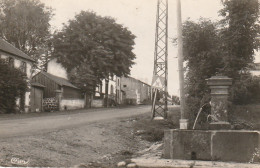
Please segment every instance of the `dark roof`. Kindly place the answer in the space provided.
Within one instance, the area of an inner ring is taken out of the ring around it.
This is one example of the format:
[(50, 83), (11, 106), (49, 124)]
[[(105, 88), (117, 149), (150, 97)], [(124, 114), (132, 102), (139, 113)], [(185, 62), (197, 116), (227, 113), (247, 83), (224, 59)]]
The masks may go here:
[(48, 78), (52, 80), (58, 84), (62, 86), (65, 86), (74, 88), (78, 89), (77, 87), (70, 83), (67, 79), (59, 77), (43, 71), (39, 72), (41, 73), (47, 77)]
[(0, 50), (1, 50), (8, 53), (15, 55), (19, 57), (21, 57), (28, 60), (33, 61), (34, 61), (33, 59), (23, 52), (15, 47), (11, 44), (4, 40), (5, 39), (0, 38)]
[(45, 86), (37, 82), (32, 82), (31, 85), (36, 87), (40, 87), (44, 88)]

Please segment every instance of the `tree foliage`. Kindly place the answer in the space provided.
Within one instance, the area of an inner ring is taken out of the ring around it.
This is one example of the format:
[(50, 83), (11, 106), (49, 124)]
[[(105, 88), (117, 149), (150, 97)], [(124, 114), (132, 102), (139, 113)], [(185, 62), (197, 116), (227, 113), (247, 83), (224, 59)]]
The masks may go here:
[(53, 55), (58, 58), (58, 61), (67, 69), (71, 81), (78, 86), (87, 91), (92, 90), (95, 86), (98, 83), (103, 79), (108, 79), (109, 76), (115, 75), (119, 76), (128, 75), (131, 67), (134, 63), (135, 55), (132, 51), (135, 37), (129, 30), (121, 25), (116, 23), (114, 19), (107, 17), (101, 17), (92, 12), (81, 11), (73, 20), (70, 20), (68, 24), (64, 26), (63, 30), (54, 35), (53, 45), (54, 49)]
[(187, 105), (191, 119), (195, 116), (201, 106), (210, 100), (209, 89), (206, 84), (206, 79), (214, 75), (219, 74), (233, 78), (234, 84), (231, 89), (231, 93), (230, 100), (234, 103), (247, 103), (256, 97), (257, 91), (255, 90), (260, 89), (259, 84), (259, 80), (252, 77), (247, 70), (248, 65), (254, 61), (254, 53), (259, 47), (260, 45), (258, 37), (260, 32), (259, 21), (259, 4), (257, 0), (223, 0), (223, 9), (219, 11), (220, 15), (224, 17), (220, 22), (214, 23), (208, 20), (202, 19), (197, 23), (187, 20), (183, 26), (183, 40), (184, 58), (186, 62), (186, 81), (185, 86), (187, 98)]
[(206, 84), (206, 79), (217, 73), (219, 68), (221, 68), (222, 62), (221, 53), (219, 49), (220, 39), (216, 28), (216, 24), (209, 20), (203, 19), (199, 19), (201, 20), (197, 23), (190, 21), (186, 21), (183, 26), (183, 37), (184, 59), (186, 62), (185, 88), (187, 95), (187, 107), (191, 118), (195, 117), (193, 115), (198, 111), (199, 107), (209, 100), (209, 89)]
[[(14, 68), (5, 63), (0, 59), (0, 112), (3, 113), (8, 113), (15, 112), (16, 108), (16, 99), (19, 98), (24, 99), (24, 95), (27, 89), (27, 87), (26, 74), (22, 73), (19, 69)], [(24, 103), (22, 99), (21, 101), (20, 108), (19, 110), (23, 110)]]
[(220, 15), (225, 18), (220, 21), (221, 31), (220, 35), (222, 40), (222, 46), (223, 60), (224, 66), (222, 70), (223, 73), (235, 79), (239, 78), (241, 70), (244, 70), (249, 64), (253, 62), (254, 58), (254, 52), (260, 47), (260, 42), (257, 38), (260, 34), (259, 8), (260, 6), (258, 0), (223, 0), (222, 3), (224, 5), (223, 9), (219, 11)]
[(50, 26), (49, 22), (52, 16), (52, 9), (47, 7), (42, 3), (38, 0), (0, 0), (0, 36), (7, 41), (33, 58), (38, 61), (39, 57), (42, 53), (42, 49), (44, 46), (50, 35)]

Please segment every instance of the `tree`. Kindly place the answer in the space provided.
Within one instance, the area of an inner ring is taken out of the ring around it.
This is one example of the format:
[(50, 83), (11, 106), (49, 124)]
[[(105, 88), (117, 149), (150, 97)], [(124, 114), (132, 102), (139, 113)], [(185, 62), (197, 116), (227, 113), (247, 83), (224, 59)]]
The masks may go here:
[(208, 20), (201, 20), (197, 23), (189, 21), (185, 21), (183, 28), (184, 44), (184, 58), (186, 62), (186, 81), (185, 86), (187, 98), (187, 105), (191, 120), (192, 120), (202, 105), (210, 101), (209, 91), (205, 80), (216, 74), (226, 75), (234, 79), (234, 84), (231, 89), (231, 93), (230, 100), (234, 103), (248, 103), (255, 98), (258, 93), (256, 90), (260, 89), (259, 84), (259, 80), (252, 77), (247, 71), (248, 64), (253, 62), (255, 49), (256, 51), (260, 45), (258, 37), (260, 32), (259, 21), (259, 4), (257, 0), (223, 0), (224, 9), (220, 10), (220, 15), (224, 17), (219, 23), (213, 23)]
[(25, 93), (27, 89), (27, 83), (26, 78), (27, 80), (26, 74), (22, 73), (19, 69), (14, 68), (10, 66), (0, 59), (0, 113), (8, 113), (15, 112), (16, 108), (16, 100), (18, 97), (21, 98), (20, 110), (24, 110), (24, 101), (21, 100), (25, 98), (24, 97)]
[(21, 50), (31, 57), (36, 61), (38, 61), (39, 57), (42, 53), (41, 52), (44, 45), (48, 39), (50, 35), (50, 26), (49, 22), (52, 16), (52, 9), (47, 7), (42, 3), (38, 0), (0, 0), (0, 36), (10, 43), (11, 43), (17, 48)]
[(219, 11), (220, 15), (224, 17), (220, 22), (221, 27), (221, 31), (220, 35), (222, 40), (222, 44), (223, 60), (224, 68), (223, 66), (222, 72), (228, 76), (237, 79), (241, 77), (241, 71), (245, 70), (246, 67), (248, 67), (249, 63), (252, 63), (254, 59), (254, 52), (258, 49), (260, 45), (260, 40), (256, 38), (260, 32), (259, 9), (260, 5), (258, 0), (222, 0), (222, 3), (225, 7)]
[(112, 75), (122, 76), (130, 74), (130, 67), (134, 64), (135, 54), (132, 52), (134, 43), (135, 36), (126, 28), (121, 25), (116, 23), (115, 20), (109, 17), (101, 17), (92, 12), (81, 11), (73, 20), (70, 20), (68, 24), (64, 26), (63, 30), (54, 35), (53, 45), (54, 47), (53, 56), (57, 57), (59, 62), (68, 70), (71, 82), (83, 89), (85, 91), (93, 90), (96, 85), (100, 83), (102, 79), (107, 79)]
[(203, 19), (201, 18), (199, 22), (197, 23), (188, 20), (184, 23), (183, 28), (183, 43), (184, 59), (186, 62), (185, 86), (187, 109), (189, 112), (191, 121), (193, 119), (201, 106), (205, 103), (209, 101), (209, 89), (206, 84), (206, 79), (209, 78), (217, 73), (219, 68), (221, 68), (221, 63), (222, 59), (220, 49), (219, 51), (220, 41), (216, 27), (216, 23), (214, 23), (209, 20)]

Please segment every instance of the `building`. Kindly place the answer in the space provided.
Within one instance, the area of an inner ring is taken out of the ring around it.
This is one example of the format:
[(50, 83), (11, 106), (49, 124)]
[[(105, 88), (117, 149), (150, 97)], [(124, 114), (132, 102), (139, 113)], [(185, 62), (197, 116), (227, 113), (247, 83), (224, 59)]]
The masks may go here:
[[(38, 83), (44, 86), (43, 93), (43, 104), (48, 107), (45, 107), (45, 110), (52, 110), (52, 109), (49, 108), (54, 108), (53, 110), (66, 110), (84, 108), (85, 106), (84, 94), (80, 91), (80, 89), (75, 86), (68, 81), (67, 79), (53, 75), (49, 73), (42, 71), (38, 73), (32, 78), (32, 82)], [(50, 107), (50, 103), (53, 106), (55, 107)]]
[[(32, 75), (32, 67), (34, 62), (35, 61), (26, 54), (12, 45), (1, 38), (0, 39), (0, 58), (3, 59), (12, 66), (16, 68), (19, 68), (22, 72), (26, 73), (28, 79), (30, 82)], [(29, 112), (30, 110), (30, 91), (27, 91), (25, 94), (25, 98), (24, 102), (21, 102), (21, 100), (19, 97), (16, 102), (18, 106), (22, 103), (24, 103), (25, 107), (24, 110), (25, 112)], [(31, 86), (29, 86), (27, 87), (31, 88)]]
[[(96, 88), (95, 93), (95, 95), (92, 100), (91, 105), (93, 107), (99, 107), (110, 106), (114, 106), (119, 103), (116, 100), (116, 80), (117, 78), (114, 74), (114, 76), (109, 77), (106, 84), (106, 80), (104, 78), (102, 81)], [(105, 99), (106, 89), (107, 89), (108, 97), (108, 103), (106, 106), (104, 101)], [(107, 83), (107, 87), (106, 85)]]
[(43, 93), (43, 103), (45, 110), (45, 111), (54, 110), (64, 110), (77, 109), (84, 108), (86, 105), (85, 97), (84, 93), (81, 92), (80, 89), (75, 86), (68, 81), (66, 69), (59, 63), (58, 63), (56, 58), (50, 60), (47, 64), (47, 72), (42, 71), (38, 73), (32, 78), (32, 82), (35, 82), (40, 84), (44, 86)]
[(132, 77), (120, 77), (122, 78), (117, 78), (116, 87), (116, 101), (120, 104), (129, 104), (133, 105), (138, 104), (142, 104), (149, 103), (151, 100), (151, 86), (143, 82)]

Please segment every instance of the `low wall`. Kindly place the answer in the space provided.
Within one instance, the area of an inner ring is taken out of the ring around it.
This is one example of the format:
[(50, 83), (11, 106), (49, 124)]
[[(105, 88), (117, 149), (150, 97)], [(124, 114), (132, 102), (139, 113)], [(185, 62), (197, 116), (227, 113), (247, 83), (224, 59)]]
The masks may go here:
[(223, 161), (246, 162), (259, 162), (260, 160), (259, 156), (257, 156), (260, 150), (260, 131), (232, 130), (210, 130), (206, 131), (200, 130), (170, 130), (165, 130), (164, 135), (164, 158), (169, 159), (195, 160), (202, 160)]
[(59, 110), (67, 110), (80, 109), (84, 108), (85, 104), (85, 103), (84, 99), (62, 99), (60, 103), (60, 105), (61, 109)]
[(91, 102), (91, 107), (103, 107), (104, 103), (103, 99), (93, 99)]

